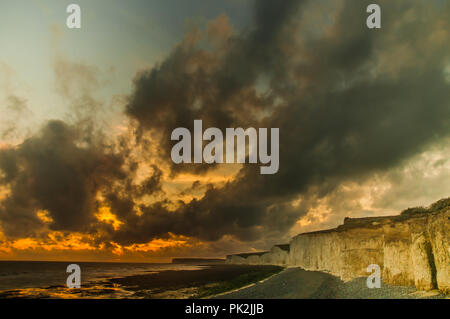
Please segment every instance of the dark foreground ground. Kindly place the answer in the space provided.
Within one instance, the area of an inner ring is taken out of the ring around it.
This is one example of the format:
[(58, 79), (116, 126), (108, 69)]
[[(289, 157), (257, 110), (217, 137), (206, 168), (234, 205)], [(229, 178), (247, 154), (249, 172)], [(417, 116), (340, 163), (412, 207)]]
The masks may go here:
[(449, 298), (436, 291), (428, 292), (421, 292), (412, 287), (404, 287), (385, 285), (378, 289), (367, 289), (365, 278), (358, 278), (348, 282), (343, 282), (338, 278), (326, 273), (314, 271), (308, 271), (298, 268), (286, 268), (275, 266), (214, 264), (195, 270), (168, 270), (118, 278), (111, 278), (99, 281), (83, 284), (80, 289), (69, 289), (62, 285), (37, 288), (19, 289), (0, 291), (0, 298), (119, 298), (157, 298), (164, 299), (181, 298), (262, 299), (306, 299), (310, 298), (319, 299), (326, 298), (335, 299), (360, 298), (364, 299), (393, 298)]
[(336, 277), (322, 272), (310, 271), (306, 271), (299, 268), (289, 268), (278, 274), (272, 277), (267, 280), (247, 288), (217, 296), (215, 298), (227, 299), (231, 298), (240, 299), (270, 299), (277, 298), (288, 299), (292, 298), (301, 299), (305, 299), (309, 298), (318, 299), (328, 298), (335, 299), (377, 299), (430, 298), (445, 298), (447, 297), (436, 291), (428, 292), (419, 292), (413, 287), (409, 287), (393, 286), (382, 284), (381, 288), (368, 289), (366, 285), (366, 278), (358, 278), (345, 283)]
[(209, 265), (206, 269), (183, 271), (175, 271), (169, 270), (146, 275), (140, 275), (109, 279), (112, 284), (121, 286), (128, 290), (135, 291), (136, 298), (140, 296), (150, 298), (202, 298), (237, 289), (262, 280), (282, 271), (284, 267), (263, 265), (230, 265), (220, 264), (218, 265)]

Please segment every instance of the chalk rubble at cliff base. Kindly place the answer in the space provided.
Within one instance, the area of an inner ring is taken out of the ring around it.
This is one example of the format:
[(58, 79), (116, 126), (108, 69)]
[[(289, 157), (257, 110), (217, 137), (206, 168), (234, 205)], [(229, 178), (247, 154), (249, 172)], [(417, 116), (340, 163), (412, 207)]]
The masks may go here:
[(414, 286), (419, 290), (428, 290), (437, 289), (446, 294), (450, 294), (450, 262), (449, 241), (450, 199), (444, 199), (433, 204), (427, 209), (409, 209), (397, 216), (361, 218), (346, 218), (343, 224), (334, 229), (300, 234), (294, 237), (289, 244), (273, 246), (270, 251), (253, 253), (228, 255), (226, 262), (236, 264), (268, 264), (288, 266), (297, 266), (307, 270), (328, 272), (339, 277), (345, 281), (364, 276), (368, 276), (367, 267), (371, 264), (378, 264), (382, 270), (382, 281), (387, 284), (396, 285)]

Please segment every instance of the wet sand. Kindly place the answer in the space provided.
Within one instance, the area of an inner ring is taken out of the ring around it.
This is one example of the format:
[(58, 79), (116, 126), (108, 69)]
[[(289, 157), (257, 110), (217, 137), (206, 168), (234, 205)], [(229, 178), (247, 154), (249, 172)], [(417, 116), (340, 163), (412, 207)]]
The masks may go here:
[[(112, 284), (135, 292), (136, 296), (141, 296), (147, 298), (190, 298), (200, 296), (217, 287), (221, 289), (231, 288), (235, 289), (234, 285), (240, 285), (244, 286), (268, 277), (273, 274), (280, 272), (283, 268), (278, 266), (256, 265), (219, 265), (215, 264), (207, 266), (205, 269), (184, 271), (174, 271), (170, 270), (144, 275), (129, 276), (121, 278), (114, 278), (107, 280)], [(228, 282), (232, 284), (227, 286)]]
[(268, 277), (283, 270), (283, 267), (262, 265), (236, 265), (216, 264), (206, 265), (202, 264), (189, 270), (172, 270), (150, 271), (146, 274), (130, 275), (116, 278), (112, 277), (82, 284), (82, 288), (70, 289), (63, 285), (57, 285), (35, 288), (8, 289), (0, 291), (0, 298), (63, 299), (81, 298), (110, 299), (116, 299), (128, 298), (132, 299), (149, 298), (159, 298), (163, 299), (174, 298), (178, 299), (200, 297), (212, 295), (218, 292), (229, 291), (236, 288), (241, 287)]

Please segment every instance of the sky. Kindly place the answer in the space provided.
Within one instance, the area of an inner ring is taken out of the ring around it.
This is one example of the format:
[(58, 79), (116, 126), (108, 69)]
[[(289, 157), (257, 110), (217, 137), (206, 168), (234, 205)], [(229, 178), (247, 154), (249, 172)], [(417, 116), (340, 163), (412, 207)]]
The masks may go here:
[[(382, 29), (366, 28), (366, 6), (374, 1), (241, 0), (91, 1), (20, 0), (0, 2), (0, 247), (0, 260), (129, 261), (155, 262), (169, 261), (171, 257), (222, 257), (230, 253), (266, 250), (274, 244), (285, 243), (298, 233), (337, 227), (347, 217), (394, 215), (409, 207), (424, 206), (450, 195), (450, 26), (450, 3), (446, 1), (380, 1)], [(172, 130), (178, 127), (192, 128), (195, 119), (202, 119), (204, 127), (269, 127), (280, 128), (280, 170), (274, 175), (261, 175), (257, 164), (174, 164), (170, 158)], [(66, 28), (66, 6), (75, 2), (81, 7), (82, 29)]]

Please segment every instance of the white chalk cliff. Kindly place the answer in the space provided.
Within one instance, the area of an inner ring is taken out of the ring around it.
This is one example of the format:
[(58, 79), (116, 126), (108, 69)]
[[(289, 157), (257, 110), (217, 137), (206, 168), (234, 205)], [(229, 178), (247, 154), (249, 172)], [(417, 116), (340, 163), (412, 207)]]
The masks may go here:
[(227, 263), (244, 264), (269, 264), (289, 266), (297, 266), (307, 270), (324, 271), (340, 277), (344, 280), (349, 280), (357, 277), (368, 276), (367, 267), (371, 264), (378, 264), (382, 271), (382, 281), (387, 284), (415, 286), (418, 290), (427, 290), (438, 289), (446, 294), (450, 293), (450, 248), (449, 244), (450, 206), (450, 199), (445, 199), (435, 203), (426, 209), (422, 208), (409, 209), (397, 216), (366, 218), (345, 218), (344, 224), (334, 229), (296, 235), (287, 245), (276, 245), (270, 251), (264, 252), (231, 255), (227, 256)]

